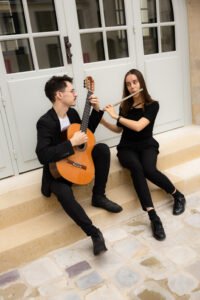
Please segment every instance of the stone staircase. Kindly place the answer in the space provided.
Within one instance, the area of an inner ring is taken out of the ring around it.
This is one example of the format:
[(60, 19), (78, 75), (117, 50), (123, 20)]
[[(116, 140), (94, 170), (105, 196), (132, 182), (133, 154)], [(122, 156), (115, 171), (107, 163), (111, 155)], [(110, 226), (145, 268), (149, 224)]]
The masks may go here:
[[(65, 246), (85, 237), (84, 233), (73, 222), (64, 212), (53, 195), (51, 198), (46, 198), (41, 195), (40, 190), (41, 169), (11, 178), (1, 180), (0, 187), (0, 272), (13, 268), (41, 256), (54, 249)], [(200, 126), (189, 126), (168, 132), (156, 135), (156, 139), (160, 142), (160, 150), (158, 166), (186, 196), (190, 193), (195, 191), (200, 185)], [(116, 149), (112, 147), (112, 161), (107, 190), (108, 197), (123, 206), (123, 211), (118, 214), (113, 214), (99, 208), (93, 208), (90, 204), (92, 184), (85, 186), (73, 186), (76, 197), (84, 207), (96, 226), (99, 226), (102, 230), (119, 222), (143, 213), (141, 209), (131, 183), (128, 171), (121, 168), (116, 157)], [(171, 201), (171, 197), (150, 183), (149, 183), (153, 199), (156, 207), (163, 205), (167, 202)]]

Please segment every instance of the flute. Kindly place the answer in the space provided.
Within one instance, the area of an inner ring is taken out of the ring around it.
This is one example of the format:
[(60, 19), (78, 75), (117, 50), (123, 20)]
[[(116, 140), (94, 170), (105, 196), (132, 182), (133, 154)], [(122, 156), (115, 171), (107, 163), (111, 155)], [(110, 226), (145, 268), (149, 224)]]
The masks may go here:
[(144, 90), (142, 88), (140, 89), (134, 93), (129, 95), (126, 97), (122, 99), (118, 102), (116, 102), (116, 103), (112, 105), (114, 107), (126, 100), (134, 96), (140, 92)]

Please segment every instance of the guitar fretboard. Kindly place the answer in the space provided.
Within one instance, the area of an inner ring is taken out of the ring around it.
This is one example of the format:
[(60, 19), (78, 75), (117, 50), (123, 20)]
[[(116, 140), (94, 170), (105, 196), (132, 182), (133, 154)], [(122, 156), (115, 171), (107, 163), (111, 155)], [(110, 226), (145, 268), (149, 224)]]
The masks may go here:
[(84, 109), (82, 120), (81, 127), (80, 126), (81, 131), (86, 133), (88, 127), (89, 119), (90, 112), (91, 108), (91, 105), (88, 99), (93, 93), (90, 91), (88, 91), (87, 96), (87, 97)]

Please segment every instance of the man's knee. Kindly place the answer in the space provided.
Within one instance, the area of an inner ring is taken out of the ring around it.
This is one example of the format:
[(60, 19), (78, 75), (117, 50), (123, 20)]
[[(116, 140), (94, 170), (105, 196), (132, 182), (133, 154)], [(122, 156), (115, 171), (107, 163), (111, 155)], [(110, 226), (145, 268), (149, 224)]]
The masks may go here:
[(52, 187), (51, 189), (54, 194), (60, 199), (65, 198), (69, 198), (73, 197), (73, 194), (71, 186), (67, 185), (69, 184), (63, 183), (59, 183), (59, 184), (54, 183), (53, 185), (52, 183)]
[(96, 144), (94, 148), (92, 153), (93, 157), (94, 157), (98, 156), (99, 158), (103, 157), (107, 156), (105, 157), (110, 157), (110, 150), (107, 144), (101, 143), (97, 143), (99, 144)]

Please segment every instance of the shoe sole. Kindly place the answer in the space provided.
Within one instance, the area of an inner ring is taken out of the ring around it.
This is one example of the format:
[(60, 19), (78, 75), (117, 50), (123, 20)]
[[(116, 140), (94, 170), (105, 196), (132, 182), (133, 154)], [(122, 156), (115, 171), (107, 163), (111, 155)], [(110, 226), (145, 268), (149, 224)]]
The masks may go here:
[(107, 251), (108, 249), (106, 247), (102, 247), (98, 252), (94, 252), (95, 257), (96, 256), (99, 255), (103, 252)]
[(162, 237), (161, 239), (153, 235), (154, 238), (159, 241), (164, 241), (166, 239), (166, 235), (163, 239)]

